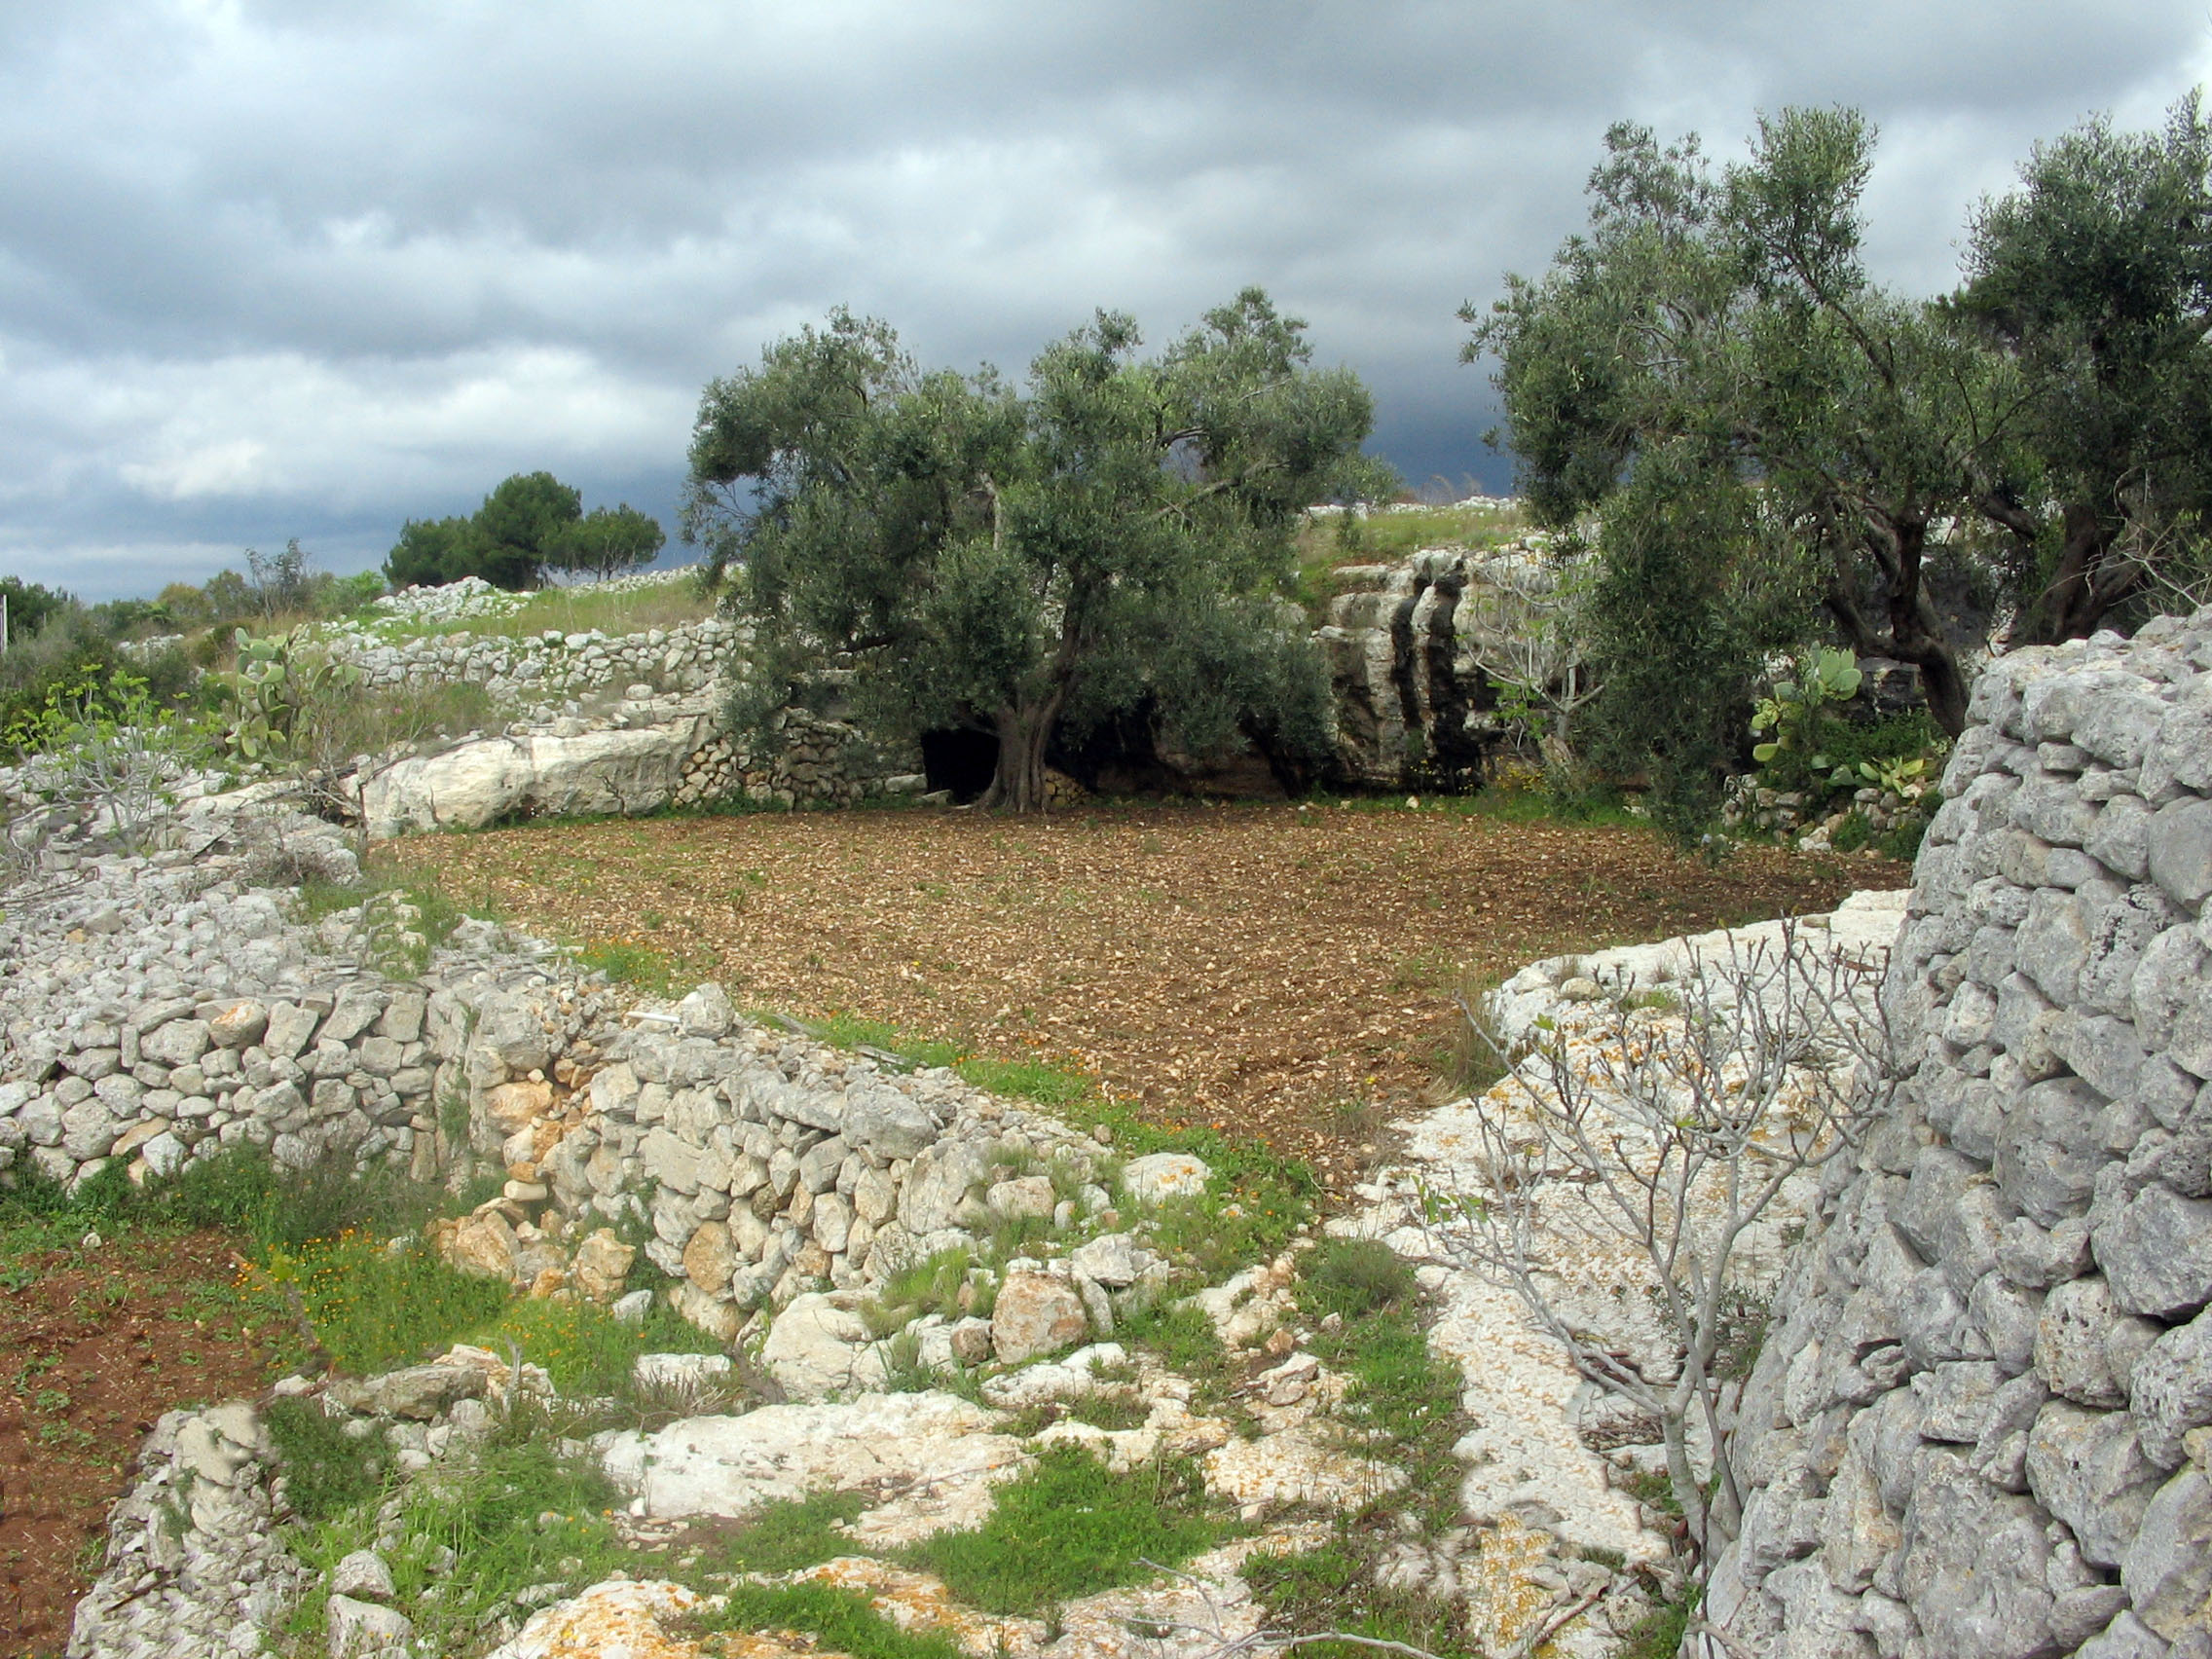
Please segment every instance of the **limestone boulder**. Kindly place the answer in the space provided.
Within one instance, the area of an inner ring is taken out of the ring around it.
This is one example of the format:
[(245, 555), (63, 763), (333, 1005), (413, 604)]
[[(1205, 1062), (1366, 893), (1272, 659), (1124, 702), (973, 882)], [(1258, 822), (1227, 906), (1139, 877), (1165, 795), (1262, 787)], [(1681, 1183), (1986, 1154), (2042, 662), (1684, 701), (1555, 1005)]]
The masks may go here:
[(1201, 1194), (1212, 1174), (1210, 1166), (1195, 1156), (1179, 1153), (1157, 1153), (1131, 1160), (1123, 1170), (1123, 1187), (1129, 1197), (1140, 1204), (1153, 1205), (1171, 1198)]
[(701, 716), (666, 723), (582, 731), (570, 736), (549, 732), (462, 743), (438, 755), (406, 759), (361, 779), (361, 807), (367, 831), (373, 838), (449, 828), (478, 829), (501, 819), (526, 816), (634, 815), (668, 805), (682, 785), (683, 764), (702, 743), (708, 722)]
[(998, 1290), (991, 1317), (992, 1346), (1000, 1362), (1014, 1364), (1055, 1351), (1081, 1340), (1089, 1325), (1082, 1297), (1072, 1279), (1033, 1270), (1010, 1269)]
[(635, 1247), (621, 1242), (609, 1228), (601, 1228), (589, 1235), (578, 1247), (571, 1269), (571, 1281), (580, 1294), (595, 1302), (611, 1303), (621, 1295), (636, 1255)]
[(861, 1396), (848, 1402), (773, 1404), (741, 1416), (685, 1419), (654, 1433), (621, 1432), (595, 1440), (608, 1475), (655, 1518), (744, 1515), (775, 1499), (796, 1499), (827, 1489), (911, 1489), (914, 1497), (863, 1516), (855, 1528), (861, 1541), (882, 1547), (940, 1528), (973, 1526), (989, 1514), (992, 1485), (1020, 1471), (1026, 1461), (1021, 1442), (997, 1431), (999, 1414), (946, 1392), (922, 1391)]
[(413, 1622), (396, 1609), (334, 1593), (326, 1602), (325, 1614), (327, 1622), (330, 1659), (364, 1659), (394, 1649), (403, 1649), (414, 1634)]
[(795, 1297), (775, 1319), (760, 1351), (761, 1362), (792, 1399), (810, 1402), (856, 1394), (881, 1385), (886, 1374), (881, 1345), (872, 1340), (861, 1316), (821, 1293), (808, 1293)]
[(2184, 1457), (2183, 1438), (2190, 1430), (2212, 1423), (2212, 1313), (2202, 1313), (2187, 1325), (2167, 1331), (2138, 1356), (2132, 1370), (2131, 1403), (2144, 1454), (2154, 1463), (2164, 1469), (2178, 1468)]

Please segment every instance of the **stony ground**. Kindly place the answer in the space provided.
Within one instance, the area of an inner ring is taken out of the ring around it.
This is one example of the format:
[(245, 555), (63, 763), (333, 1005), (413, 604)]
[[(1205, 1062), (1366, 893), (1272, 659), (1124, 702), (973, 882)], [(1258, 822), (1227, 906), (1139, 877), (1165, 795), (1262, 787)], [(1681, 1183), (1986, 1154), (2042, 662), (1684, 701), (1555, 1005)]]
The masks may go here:
[(1895, 884), (1899, 868), (1877, 859), (1813, 860), (1756, 848), (1716, 866), (1677, 855), (1642, 830), (1518, 822), (1450, 810), (1097, 805), (1027, 821), (925, 811), (748, 816), (555, 826), (385, 843), (385, 855), (412, 872), (435, 872), (465, 905), (491, 901), (510, 922), (587, 945), (665, 953), (691, 978), (719, 977), (739, 1004), (810, 1017), (848, 1014), (1001, 1056), (1035, 1055), (1091, 1073), (1158, 1120), (1253, 1131), (1339, 1178), (1362, 1165), (1376, 1123), (1427, 1086), (1456, 1024), (1452, 993), (1465, 978), (1495, 979), (1536, 957), (1828, 908), (1853, 888)]
[(143, 1437), (163, 1412), (176, 1406), (257, 1394), (267, 1381), (271, 1358), (264, 1345), (241, 1329), (242, 1305), (227, 1292), (234, 1276), (232, 1241), (206, 1232), (186, 1236), (68, 1242), (7, 1256), (0, 1272), (0, 1650), (12, 1654), (58, 1653), (68, 1633), (70, 1609), (91, 1580), (110, 1506)]

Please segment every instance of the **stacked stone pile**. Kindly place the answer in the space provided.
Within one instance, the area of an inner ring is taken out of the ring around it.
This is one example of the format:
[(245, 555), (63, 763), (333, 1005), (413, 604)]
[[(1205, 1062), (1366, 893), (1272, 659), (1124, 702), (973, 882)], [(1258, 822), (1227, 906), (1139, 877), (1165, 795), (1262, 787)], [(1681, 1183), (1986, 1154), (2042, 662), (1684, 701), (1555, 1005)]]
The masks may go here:
[(1737, 1466), (1752, 1490), (1739, 1541), (1718, 1561), (1706, 1605), (1733, 1652), (2032, 1659), (2073, 1651), (2113, 1659), (2212, 1651), (2212, 991), (2204, 907), (2212, 878), (2212, 615), (2154, 621), (2129, 643), (2111, 636), (2000, 658), (1983, 675), (1948, 770), (1885, 996), (1910, 1070), (1899, 1109), (1831, 1190), (1815, 1236), (1792, 1258), (1766, 1344), (1742, 1402)]

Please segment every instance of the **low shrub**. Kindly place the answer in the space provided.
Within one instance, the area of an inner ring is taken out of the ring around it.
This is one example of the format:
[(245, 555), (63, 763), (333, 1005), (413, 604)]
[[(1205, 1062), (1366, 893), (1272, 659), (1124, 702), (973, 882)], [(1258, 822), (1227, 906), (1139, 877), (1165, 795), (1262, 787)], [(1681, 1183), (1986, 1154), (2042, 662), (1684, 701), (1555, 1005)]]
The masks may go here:
[(295, 1398), (270, 1400), (261, 1414), (284, 1475), (288, 1499), (295, 1514), (308, 1525), (321, 1524), (382, 1495), (388, 1471), (386, 1443), (381, 1436), (350, 1436), (346, 1431), (345, 1419), (327, 1417), (318, 1398)]
[(1358, 1319), (1382, 1310), (1410, 1305), (1417, 1291), (1412, 1266), (1380, 1240), (1332, 1238), (1321, 1241), (1306, 1259), (1300, 1290), (1301, 1302), (1309, 1318), (1317, 1321), (1333, 1313), (1346, 1319)]

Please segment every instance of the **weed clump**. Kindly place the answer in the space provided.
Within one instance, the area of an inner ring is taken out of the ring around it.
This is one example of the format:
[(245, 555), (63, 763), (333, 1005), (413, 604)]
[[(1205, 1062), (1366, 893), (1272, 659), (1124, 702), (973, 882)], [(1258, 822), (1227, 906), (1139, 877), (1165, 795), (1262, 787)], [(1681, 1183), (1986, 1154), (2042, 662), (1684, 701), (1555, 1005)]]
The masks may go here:
[(701, 1616), (695, 1623), (702, 1632), (741, 1631), (748, 1633), (790, 1631), (813, 1636), (822, 1650), (845, 1654), (851, 1659), (965, 1659), (964, 1650), (948, 1637), (934, 1632), (903, 1630), (877, 1612), (866, 1595), (818, 1581), (775, 1586), (741, 1584), (730, 1589), (725, 1606)]
[(700, 1555), (700, 1567), (705, 1573), (778, 1574), (798, 1570), (852, 1552), (854, 1540), (839, 1528), (856, 1520), (865, 1506), (861, 1493), (849, 1492), (820, 1492), (799, 1499), (773, 1500), (753, 1511), (736, 1530), (726, 1533)]

